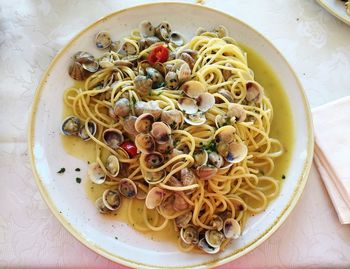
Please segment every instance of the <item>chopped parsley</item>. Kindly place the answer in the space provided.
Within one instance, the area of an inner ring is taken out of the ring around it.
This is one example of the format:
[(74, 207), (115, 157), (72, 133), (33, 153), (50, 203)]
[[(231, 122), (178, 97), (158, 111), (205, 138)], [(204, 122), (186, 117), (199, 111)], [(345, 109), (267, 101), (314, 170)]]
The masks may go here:
[(203, 145), (203, 149), (207, 151), (208, 153), (212, 152), (216, 152), (216, 144), (215, 140), (210, 141), (207, 145)]
[(82, 170), (80, 168), (76, 168), (75, 171), (78, 172)]
[(119, 237), (115, 236), (115, 239), (118, 240), (118, 238)]
[(56, 172), (59, 174), (63, 174), (64, 173), (66, 169), (64, 167), (62, 168), (58, 171)]
[(160, 90), (160, 91), (156, 93), (156, 96), (159, 96), (164, 92)]
[(137, 101), (135, 97), (133, 96), (131, 96), (131, 106), (135, 106), (135, 105)]
[(76, 177), (76, 183), (80, 184), (81, 182), (81, 178), (80, 177)]
[(173, 142), (173, 146), (176, 147), (179, 142), (178, 140), (174, 140)]
[(283, 173), (282, 178), (283, 179), (287, 178), (286, 177)]

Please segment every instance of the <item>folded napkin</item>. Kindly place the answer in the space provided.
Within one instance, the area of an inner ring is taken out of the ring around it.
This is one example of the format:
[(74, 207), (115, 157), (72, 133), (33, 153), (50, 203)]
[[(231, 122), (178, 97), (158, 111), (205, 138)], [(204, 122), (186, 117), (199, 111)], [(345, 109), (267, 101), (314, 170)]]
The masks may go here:
[(338, 215), (339, 219), (342, 224), (350, 224), (350, 96), (338, 100), (319, 107), (313, 110), (314, 127), (315, 137), (315, 151), (314, 160), (327, 189), (330, 197)]

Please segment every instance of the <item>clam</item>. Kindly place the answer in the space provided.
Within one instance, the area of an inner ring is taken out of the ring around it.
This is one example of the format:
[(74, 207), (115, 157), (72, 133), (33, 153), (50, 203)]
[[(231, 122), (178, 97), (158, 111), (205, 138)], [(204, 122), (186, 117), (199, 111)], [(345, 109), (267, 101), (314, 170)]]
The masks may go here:
[(146, 182), (150, 184), (156, 184), (162, 181), (166, 175), (165, 170), (160, 170), (162, 171), (152, 172), (142, 171), (143, 176)]
[[(168, 182), (170, 186), (178, 187), (182, 187), (183, 186), (180, 180), (173, 176), (171, 176)], [(170, 169), (172, 170), (176, 169), (173, 167), (177, 165), (175, 165)]]
[(190, 222), (192, 218), (192, 212), (190, 211), (187, 212), (175, 218), (175, 223), (177, 227), (179, 227), (183, 228), (187, 226)]
[(205, 166), (207, 165), (203, 165), (201, 166), (196, 168), (196, 173), (199, 179), (204, 180), (208, 180), (212, 178), (216, 175), (217, 171), (217, 168), (213, 167)]
[(87, 71), (83, 68), (82, 64), (78, 62), (74, 62), (74, 63), (70, 65), (68, 72), (71, 77), (75, 80), (80, 81), (85, 80), (89, 75), (88, 71)]
[(227, 116), (231, 118), (232, 119), (233, 117), (235, 121), (239, 122), (243, 122), (246, 118), (247, 117), (246, 113), (244, 109), (241, 105), (233, 103), (228, 105), (228, 109)]
[(201, 82), (191, 80), (193, 81), (188, 81), (183, 84), (181, 88), (186, 95), (191, 98), (196, 98), (200, 96), (203, 93), (207, 92), (206, 88), (204, 86)]
[(228, 114), (218, 114), (215, 118), (215, 124), (217, 128), (220, 128), (228, 124), (229, 120), (228, 116), (226, 115)]
[(136, 197), (137, 193), (137, 187), (133, 181), (127, 178), (124, 178), (120, 180), (119, 184), (118, 189), (120, 193), (121, 194), (127, 198), (132, 198)]
[(82, 63), (82, 65), (83, 69), (91, 73), (92, 73), (96, 72), (99, 68), (99, 64), (98, 61), (88, 61), (90, 62)]
[(226, 37), (228, 35), (228, 31), (226, 27), (222, 25), (217, 26), (214, 30), (214, 31), (218, 36), (220, 38)]
[(182, 170), (181, 168), (180, 174), (181, 182), (183, 186), (186, 186), (194, 184), (196, 182), (196, 178), (195, 174), (191, 170), (187, 168), (183, 168)]
[(95, 39), (96, 45), (96, 47), (100, 49), (104, 49), (108, 48), (111, 44), (111, 37), (109, 33), (105, 31), (102, 31), (97, 34)]
[(225, 125), (227, 126), (220, 127), (217, 131), (215, 137), (216, 142), (218, 143), (222, 142), (227, 144), (233, 141), (234, 139), (234, 134), (236, 131), (235, 127), (234, 127), (230, 125)]
[(171, 71), (167, 73), (165, 77), (165, 81), (166, 85), (169, 89), (173, 90), (177, 89), (178, 85), (179, 87), (179, 83), (178, 74), (177, 76), (176, 72)]
[(198, 243), (198, 247), (204, 251), (205, 252), (209, 254), (214, 254), (219, 252), (220, 251), (220, 247), (213, 247), (210, 245), (208, 243), (205, 238), (202, 238)]
[(140, 24), (140, 32), (143, 37), (153, 37), (155, 34), (155, 29), (150, 21), (142, 21)]
[(193, 69), (195, 62), (194, 58), (191, 57), (191, 55), (185, 52), (183, 52), (182, 54), (181, 52), (179, 59), (180, 59), (186, 62), (189, 66), (191, 70)]
[(158, 144), (166, 143), (169, 139), (170, 138), (171, 130), (169, 126), (162, 122), (155, 122), (152, 124), (152, 128), (150, 133)]
[(196, 102), (194, 99), (187, 97), (183, 97), (178, 99), (178, 103), (179, 109), (186, 113), (187, 114), (193, 114), (197, 113), (198, 109), (198, 107)]
[(208, 152), (202, 149), (197, 149), (199, 150), (194, 151), (193, 155), (194, 161), (194, 166), (198, 167), (206, 164), (208, 160)]
[[(80, 129), (79, 134), (79, 136), (85, 141), (86, 141), (90, 140), (90, 136), (89, 136), (87, 131), (85, 125)], [(97, 126), (95, 122), (91, 121), (89, 121), (88, 124), (88, 129), (89, 133), (93, 136), (95, 135), (97, 130)]]
[(215, 99), (213, 95), (207, 92), (199, 95), (197, 99), (197, 104), (198, 108), (201, 112), (205, 112), (212, 108), (215, 104)]
[(193, 226), (193, 225), (189, 225), (186, 227), (181, 229), (180, 232), (180, 237), (184, 243), (189, 244), (194, 244), (194, 245), (198, 244), (199, 240), (199, 232), (196, 227)]
[(144, 113), (144, 111), (149, 107), (148, 102), (142, 101), (137, 101), (134, 106), (135, 113), (138, 117), (139, 116)]
[(163, 154), (169, 154), (173, 151), (174, 147), (172, 138), (170, 137), (167, 142), (161, 144), (157, 144), (156, 149), (159, 152)]
[(112, 41), (109, 47), (110, 51), (116, 52), (120, 50), (121, 42), (119, 41)]
[(113, 155), (109, 155), (106, 161), (106, 166), (105, 164), (106, 169), (108, 172), (109, 176), (114, 177), (115, 177), (119, 174), (120, 166), (119, 161), (117, 157)]
[(262, 101), (263, 93), (264, 95), (264, 90), (262, 86), (258, 83), (255, 81), (247, 81), (246, 86), (246, 91), (247, 89), (246, 96), (247, 97), (245, 97), (248, 102), (254, 102), (258, 103)]
[(208, 244), (212, 247), (215, 248), (220, 247), (220, 246), (224, 239), (225, 238), (223, 233), (219, 231), (215, 230), (207, 230), (205, 233), (205, 239)]
[(189, 65), (185, 62), (180, 66), (180, 67), (177, 72), (178, 79), (180, 83), (183, 82), (188, 81), (191, 77), (191, 70)]
[(138, 149), (139, 150), (143, 153), (149, 153), (154, 151), (155, 147), (155, 143), (153, 137), (149, 134), (141, 134), (143, 133), (139, 134), (135, 137), (135, 144)]
[(180, 46), (184, 45), (184, 41), (185, 43), (183, 36), (177, 32), (173, 32), (170, 34), (169, 41), (179, 47)]
[(145, 204), (148, 209), (153, 209), (159, 206), (162, 202), (164, 197), (165, 191), (162, 189), (158, 187), (153, 187), (147, 194), (145, 201)]
[(112, 54), (111, 53), (107, 53), (103, 55), (98, 61), (101, 68), (108, 68), (114, 66), (115, 60)]
[(85, 51), (79, 51), (73, 55), (73, 60), (82, 64), (83, 63), (85, 63), (90, 62), (95, 60), (94, 56), (90, 53)]
[(141, 95), (145, 95), (149, 94), (150, 90), (152, 89), (152, 85), (153, 83), (152, 79), (148, 78), (147, 77), (142, 75), (139, 75), (134, 78), (134, 85), (137, 92)]
[(144, 113), (137, 118), (135, 122), (135, 130), (140, 133), (148, 133), (150, 132), (152, 128), (152, 124), (154, 123), (154, 117), (152, 114), (148, 113)]
[(164, 161), (164, 159), (163, 155), (157, 152), (153, 152), (148, 154), (145, 156), (145, 161), (146, 163), (148, 168), (156, 168), (162, 165)]
[(118, 191), (113, 189), (108, 189), (103, 192), (102, 199), (103, 203), (108, 209), (112, 211), (116, 210), (120, 207), (121, 203), (121, 199), (120, 195)]
[(93, 183), (98, 184), (102, 184), (104, 183), (106, 179), (106, 175), (99, 164), (95, 162), (93, 163), (91, 163), (88, 167), (88, 177)]
[(143, 113), (147, 113), (152, 114), (155, 120), (158, 120), (160, 117), (162, 113), (162, 109), (159, 107), (159, 103), (156, 101), (148, 101), (146, 104), (146, 105), (143, 110)]
[(227, 90), (223, 88), (222, 88), (218, 90), (218, 93), (222, 95), (223, 97), (227, 99), (227, 101), (231, 102), (232, 104), (233, 100), (231, 93)]
[(170, 32), (171, 34), (171, 29), (169, 23), (165, 21), (163, 21), (155, 28), (155, 32), (156, 36), (162, 40), (167, 41), (169, 40)]
[(95, 201), (95, 205), (97, 209), (98, 209), (100, 213), (105, 214), (109, 213), (112, 211), (108, 208), (107, 208), (103, 202), (103, 200), (101, 196), (100, 198), (99, 198)]
[(215, 152), (210, 152), (212, 153), (209, 153), (208, 159), (210, 164), (217, 168), (219, 168), (223, 166), (224, 164), (224, 160), (222, 156)]
[(80, 119), (74, 116), (70, 116), (63, 120), (61, 127), (61, 130), (64, 135), (78, 135), (80, 130), (81, 130), (82, 123), (81, 123)]
[(242, 161), (246, 157), (248, 153), (248, 149), (246, 145), (242, 143), (239, 143), (233, 142), (229, 144), (228, 151), (227, 155), (225, 157), (226, 161), (230, 162), (231, 163), (238, 163)]
[(173, 205), (173, 209), (177, 211), (181, 211), (186, 210), (189, 206), (189, 205), (186, 201), (179, 193), (175, 193), (174, 195), (175, 197)]
[(137, 54), (138, 50), (138, 47), (134, 44), (128, 41), (124, 41), (121, 45), (120, 51), (123, 53), (125, 53), (127, 55), (133, 55)]
[(210, 223), (211, 226), (215, 229), (219, 231), (221, 231), (223, 228), (224, 221), (223, 220), (220, 216), (216, 215), (213, 215), (212, 219)]
[(174, 130), (179, 128), (183, 123), (184, 122), (184, 118), (183, 114), (179, 111), (175, 109), (173, 110), (171, 110), (163, 111), (161, 115), (161, 121), (170, 126), (170, 128)]
[(199, 112), (198, 113), (190, 114), (192, 115), (187, 115), (184, 120), (186, 120), (184, 121), (190, 125), (191, 125), (195, 126), (204, 124), (206, 121), (205, 115), (203, 113)]
[(118, 100), (117, 100), (114, 105), (114, 113), (115, 115), (120, 117), (124, 117), (128, 115), (130, 111), (130, 103), (128, 99), (126, 98), (122, 98)]
[(147, 67), (146, 69), (146, 73), (147, 77), (151, 79), (153, 83), (152, 84), (152, 88), (156, 89), (157, 88), (164, 86), (164, 78), (162, 74), (156, 69), (152, 67)]
[(103, 133), (103, 137), (104, 143), (114, 150), (120, 147), (118, 146), (124, 141), (124, 137), (121, 131), (117, 129), (113, 128), (108, 128), (110, 129), (106, 129)]
[(237, 220), (236, 220), (232, 218), (229, 218), (225, 220), (223, 228), (223, 232), (226, 238), (231, 238), (236, 239), (240, 236), (241, 232), (241, 228)]
[(127, 117), (126, 117), (123, 123), (123, 127), (126, 132), (131, 135), (137, 135), (138, 133), (135, 128), (135, 123), (137, 119), (137, 117), (133, 116), (129, 116)]
[[(227, 81), (232, 75), (232, 74), (231, 70), (225, 69), (223, 69), (222, 72), (224, 80)], [(226, 67), (233, 68), (233, 67), (230, 63), (226, 63), (224, 66)]]
[(187, 48), (187, 49), (182, 50), (182, 53), (186, 53), (188, 54), (193, 58), (194, 58), (198, 55), (198, 51)]

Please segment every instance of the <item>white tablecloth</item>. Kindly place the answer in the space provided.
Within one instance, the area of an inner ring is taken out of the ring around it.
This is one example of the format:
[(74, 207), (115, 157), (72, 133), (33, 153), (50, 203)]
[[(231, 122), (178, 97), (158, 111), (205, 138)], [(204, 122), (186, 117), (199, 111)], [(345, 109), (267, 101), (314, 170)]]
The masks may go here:
[[(0, 7), (0, 140), (0, 268), (47, 268), (51, 267), (70, 268), (76, 267), (103, 268), (124, 268), (92, 252), (73, 238), (53, 216), (42, 199), (34, 182), (27, 155), (26, 130), (29, 112), (35, 90), (41, 76), (51, 60), (60, 48), (79, 31), (92, 22), (110, 12), (137, 4), (149, 2), (145, 0), (111, 1), (99, 1), (93, 0), (83, 1), (73, 0), (51, 1), (29, 0), (25, 1), (15, 0), (8, 1), (0, 0)], [(206, 0), (205, 5), (227, 12), (245, 21), (269, 38), (283, 53), (295, 69), (301, 79), (312, 107), (350, 94), (350, 27), (337, 20), (311, 0), (220, 0)], [(245, 268), (350, 267), (350, 226), (340, 225), (318, 173), (313, 166), (302, 198), (284, 225), (268, 240), (249, 254), (221, 268)]]

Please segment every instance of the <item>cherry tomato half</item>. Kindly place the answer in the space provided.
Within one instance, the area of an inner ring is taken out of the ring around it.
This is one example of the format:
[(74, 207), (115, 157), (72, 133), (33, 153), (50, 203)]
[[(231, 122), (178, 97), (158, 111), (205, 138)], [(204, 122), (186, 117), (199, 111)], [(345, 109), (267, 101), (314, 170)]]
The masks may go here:
[(163, 45), (159, 45), (152, 50), (147, 59), (151, 64), (154, 64), (158, 62), (164, 63), (163, 62), (167, 61), (167, 60), (169, 56), (169, 50), (165, 47)]
[(130, 158), (132, 158), (136, 156), (137, 154), (137, 148), (135, 144), (133, 143), (135, 142), (129, 141), (125, 141), (119, 146), (127, 152)]

